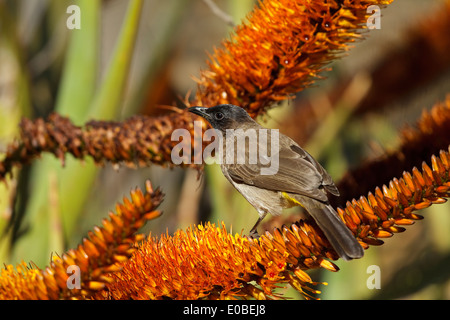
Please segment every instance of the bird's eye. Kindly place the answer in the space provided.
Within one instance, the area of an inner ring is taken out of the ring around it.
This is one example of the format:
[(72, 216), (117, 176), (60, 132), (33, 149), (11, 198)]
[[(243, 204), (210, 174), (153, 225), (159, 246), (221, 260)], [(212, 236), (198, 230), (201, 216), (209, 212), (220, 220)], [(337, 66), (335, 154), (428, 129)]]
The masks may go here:
[(222, 120), (224, 118), (224, 114), (220, 112), (216, 112), (218, 113), (215, 113), (215, 119), (218, 120)]

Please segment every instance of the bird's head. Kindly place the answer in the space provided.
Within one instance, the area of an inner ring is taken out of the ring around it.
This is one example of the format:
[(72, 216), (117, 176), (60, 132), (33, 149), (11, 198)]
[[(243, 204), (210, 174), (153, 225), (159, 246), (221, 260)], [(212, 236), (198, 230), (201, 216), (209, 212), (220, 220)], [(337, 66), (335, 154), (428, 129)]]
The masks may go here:
[(236, 129), (241, 128), (249, 124), (253, 124), (255, 122), (253, 120), (243, 108), (234, 105), (228, 104), (223, 104), (208, 108), (204, 107), (192, 107), (187, 110), (202, 117), (208, 121), (213, 128), (221, 131), (225, 131), (227, 129)]

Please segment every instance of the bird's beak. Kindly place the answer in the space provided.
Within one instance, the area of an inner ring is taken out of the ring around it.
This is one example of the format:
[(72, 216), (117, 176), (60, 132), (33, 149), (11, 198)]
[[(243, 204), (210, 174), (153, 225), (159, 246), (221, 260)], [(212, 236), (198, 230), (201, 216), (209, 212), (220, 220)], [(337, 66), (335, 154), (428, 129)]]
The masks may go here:
[(187, 110), (190, 112), (196, 114), (208, 120), (210, 119), (210, 115), (207, 113), (206, 112), (207, 108), (205, 107), (192, 107)]

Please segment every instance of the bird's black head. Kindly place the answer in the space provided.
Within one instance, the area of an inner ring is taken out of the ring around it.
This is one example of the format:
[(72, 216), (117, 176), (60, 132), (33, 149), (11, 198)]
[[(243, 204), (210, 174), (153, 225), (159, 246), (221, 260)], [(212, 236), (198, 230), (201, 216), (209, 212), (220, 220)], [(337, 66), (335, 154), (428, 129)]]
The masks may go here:
[(203, 117), (211, 124), (213, 128), (223, 131), (227, 129), (235, 129), (243, 127), (247, 124), (254, 123), (253, 120), (243, 108), (234, 105), (228, 104), (222, 104), (210, 108), (200, 107), (192, 107), (188, 109), (191, 112), (198, 115)]

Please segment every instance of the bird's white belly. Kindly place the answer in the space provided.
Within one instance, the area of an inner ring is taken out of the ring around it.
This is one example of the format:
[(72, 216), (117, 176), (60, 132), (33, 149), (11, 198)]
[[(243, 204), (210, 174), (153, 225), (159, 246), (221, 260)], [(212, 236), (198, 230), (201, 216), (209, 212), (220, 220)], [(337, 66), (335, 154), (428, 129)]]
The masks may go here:
[(233, 181), (230, 181), (233, 185), (246, 199), (258, 212), (261, 217), (267, 213), (269, 213), (276, 216), (281, 214), (283, 206), (281, 192), (273, 191), (264, 189), (249, 185), (243, 184), (234, 183)]

